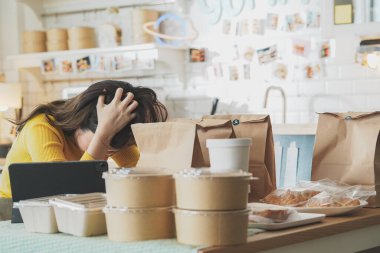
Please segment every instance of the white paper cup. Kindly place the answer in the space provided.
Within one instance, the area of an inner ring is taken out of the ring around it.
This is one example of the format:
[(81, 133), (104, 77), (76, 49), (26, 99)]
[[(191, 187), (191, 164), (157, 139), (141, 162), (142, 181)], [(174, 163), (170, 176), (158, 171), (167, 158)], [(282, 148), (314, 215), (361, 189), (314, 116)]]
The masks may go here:
[(233, 139), (206, 139), (206, 145), (209, 150), (210, 162), (210, 170), (214, 173), (220, 173), (237, 171), (241, 170), (248, 171), (249, 165), (249, 158), (251, 142), (252, 142), (250, 138), (237, 138)]

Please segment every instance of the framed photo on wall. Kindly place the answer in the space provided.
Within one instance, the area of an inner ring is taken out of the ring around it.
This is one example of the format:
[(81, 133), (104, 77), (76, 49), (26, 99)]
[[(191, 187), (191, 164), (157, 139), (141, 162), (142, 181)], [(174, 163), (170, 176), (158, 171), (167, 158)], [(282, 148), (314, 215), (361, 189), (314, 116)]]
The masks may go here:
[(335, 25), (344, 24), (352, 24), (353, 22), (353, 8), (352, 4), (340, 4), (338, 5), (334, 5), (334, 23)]

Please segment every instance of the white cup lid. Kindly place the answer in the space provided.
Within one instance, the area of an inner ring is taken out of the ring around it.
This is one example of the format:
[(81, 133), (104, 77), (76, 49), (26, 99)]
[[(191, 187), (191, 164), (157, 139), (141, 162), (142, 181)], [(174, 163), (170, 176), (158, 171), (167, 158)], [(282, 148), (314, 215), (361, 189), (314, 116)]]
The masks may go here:
[(250, 146), (252, 142), (251, 138), (233, 138), (231, 139), (207, 139), (206, 141), (206, 145), (208, 148), (211, 147), (225, 147), (244, 146)]

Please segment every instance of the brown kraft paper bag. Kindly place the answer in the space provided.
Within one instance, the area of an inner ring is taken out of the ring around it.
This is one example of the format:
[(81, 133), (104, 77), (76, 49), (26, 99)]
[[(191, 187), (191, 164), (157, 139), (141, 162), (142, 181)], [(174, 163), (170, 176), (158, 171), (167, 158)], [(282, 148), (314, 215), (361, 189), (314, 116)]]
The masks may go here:
[(206, 147), (206, 139), (211, 138), (231, 138), (233, 134), (232, 126), (230, 120), (200, 120), (178, 119), (172, 122), (133, 124), (132, 127), (133, 134), (140, 152), (140, 158), (136, 166), (146, 168), (157, 168), (168, 169), (172, 171), (179, 171), (184, 169), (204, 167), (209, 167), (209, 158), (208, 151)]
[(372, 187), (376, 190), (377, 195), (369, 200), (371, 206), (376, 207), (380, 207), (380, 141), (379, 137), (380, 125), (380, 111), (367, 113), (352, 112), (346, 113), (323, 113), (319, 115), (319, 118), (314, 149), (312, 167), (312, 180), (320, 180), (325, 178), (329, 178), (343, 184), (356, 185), (362, 185)]
[(202, 118), (207, 119), (226, 119), (231, 120), (233, 127), (235, 138), (252, 138), (252, 144), (250, 151), (249, 172), (253, 173), (253, 177), (258, 177), (258, 180), (251, 181), (251, 192), (249, 196), (249, 202), (257, 202), (276, 189), (275, 160), (273, 135), (272, 132), (272, 128), (269, 115), (248, 115), (207, 115)]

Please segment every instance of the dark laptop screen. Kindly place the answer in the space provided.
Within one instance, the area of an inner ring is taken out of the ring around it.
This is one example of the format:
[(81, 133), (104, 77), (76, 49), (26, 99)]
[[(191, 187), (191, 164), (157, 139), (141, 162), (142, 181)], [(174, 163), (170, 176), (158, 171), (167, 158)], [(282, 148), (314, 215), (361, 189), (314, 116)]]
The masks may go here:
[[(54, 162), (32, 163), (14, 163), (9, 166), (10, 184), (11, 184), (12, 198), (13, 202), (17, 202), (21, 200), (60, 194), (76, 194), (96, 192), (105, 192), (105, 183), (101, 173), (108, 171), (108, 165), (106, 161), (77, 161), (75, 162)], [(13, 219), (12, 217), (12, 222), (17, 222)]]

